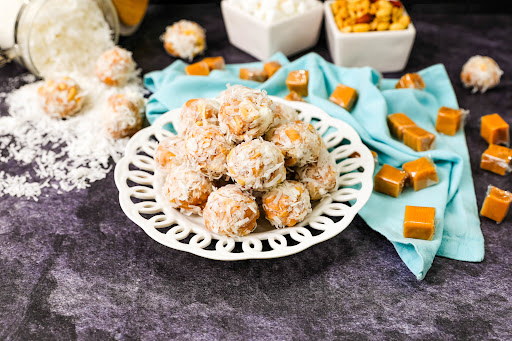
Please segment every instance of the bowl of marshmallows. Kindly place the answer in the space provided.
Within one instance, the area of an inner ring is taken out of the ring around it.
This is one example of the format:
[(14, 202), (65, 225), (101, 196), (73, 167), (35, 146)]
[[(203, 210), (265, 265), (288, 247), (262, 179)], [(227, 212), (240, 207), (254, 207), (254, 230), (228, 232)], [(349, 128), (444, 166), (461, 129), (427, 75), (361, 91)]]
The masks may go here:
[(318, 42), (323, 16), (323, 7), (321, 2), (317, 0), (222, 0), (221, 5), (222, 13), (229, 41), (234, 46), (260, 60), (267, 60), (270, 56), (279, 51), (288, 56), (313, 47)]

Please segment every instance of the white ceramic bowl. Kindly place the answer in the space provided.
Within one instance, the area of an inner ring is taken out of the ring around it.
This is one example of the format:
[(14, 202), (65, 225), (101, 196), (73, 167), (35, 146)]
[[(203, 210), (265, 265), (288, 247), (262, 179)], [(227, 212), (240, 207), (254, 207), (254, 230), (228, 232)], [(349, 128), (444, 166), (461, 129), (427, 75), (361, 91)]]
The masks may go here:
[(341, 66), (348, 67), (360, 67), (369, 66), (381, 72), (391, 72), (400, 71), (404, 69), (406, 65), (415, 39), (416, 31), (413, 24), (411, 22), (407, 29), (394, 31), (380, 31), (349, 33), (344, 33), (339, 30), (335, 22), (331, 7), (333, 0), (324, 2), (326, 34), (329, 50), (334, 63)]
[(266, 23), (261, 21), (240, 9), (223, 0), (221, 4), (222, 13), (229, 40), (231, 44), (249, 54), (260, 60), (266, 60), (276, 52), (281, 52), (285, 55), (288, 56), (307, 49), (313, 47), (318, 41), (323, 15), (323, 11), (321, 3), (316, 7), (305, 13), (294, 16), (272, 24)]

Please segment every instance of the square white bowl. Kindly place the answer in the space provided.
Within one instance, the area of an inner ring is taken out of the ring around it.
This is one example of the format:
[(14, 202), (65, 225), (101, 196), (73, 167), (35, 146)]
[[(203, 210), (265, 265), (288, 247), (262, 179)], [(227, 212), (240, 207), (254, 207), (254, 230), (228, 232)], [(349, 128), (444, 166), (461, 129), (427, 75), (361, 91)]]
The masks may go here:
[(264, 61), (277, 52), (281, 52), (285, 55), (288, 56), (313, 47), (318, 42), (323, 16), (323, 11), (322, 4), (319, 2), (318, 6), (304, 13), (296, 15), (278, 22), (270, 24), (261, 21), (228, 2), (224, 0), (221, 3), (222, 14), (229, 40), (231, 44), (258, 59)]
[(406, 30), (360, 32), (344, 33), (340, 31), (335, 22), (331, 8), (331, 4), (335, 1), (330, 0), (324, 3), (326, 33), (329, 50), (334, 63), (341, 66), (348, 67), (360, 67), (369, 66), (381, 72), (391, 72), (400, 71), (404, 69), (406, 65), (415, 39), (416, 30), (411, 22)]

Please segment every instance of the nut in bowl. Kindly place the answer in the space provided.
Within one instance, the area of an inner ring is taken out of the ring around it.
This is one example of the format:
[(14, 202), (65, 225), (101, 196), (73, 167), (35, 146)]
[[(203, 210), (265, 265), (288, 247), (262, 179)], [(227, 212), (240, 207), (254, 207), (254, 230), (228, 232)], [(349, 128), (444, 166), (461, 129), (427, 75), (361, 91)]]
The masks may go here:
[[(346, 13), (348, 17), (352, 15), (360, 17), (353, 19), (349, 18), (345, 22), (336, 19), (333, 10), (333, 4), (338, 2), (330, 0), (324, 3), (326, 33), (329, 50), (335, 64), (346, 67), (360, 67), (369, 66), (381, 72), (391, 72), (403, 70), (406, 65), (415, 39), (416, 31), (403, 7), (399, 17), (392, 18), (398, 14), (393, 11), (394, 3), (402, 5), (399, 1), (380, 0), (376, 2), (367, 1), (368, 6), (371, 4), (376, 6), (379, 2), (390, 3), (391, 11), (385, 19), (389, 17), (389, 21), (378, 21), (378, 13), (370, 14), (370, 7), (355, 8), (353, 13)], [(363, 3), (366, 1), (351, 1)]]
[[(206, 203), (202, 202), (198, 206), (203, 215), (183, 213), (181, 209), (186, 208), (174, 199), (174, 206), (170, 204), (165, 189), (168, 170), (155, 162), (154, 156), (159, 154), (157, 146), (174, 135), (163, 128), (169, 124), (174, 125), (180, 121), (180, 109), (175, 109), (161, 116), (150, 126), (137, 133), (129, 142), (124, 158), (116, 164), (115, 178), (119, 191), (120, 203), (123, 211), (153, 239), (171, 248), (185, 251), (208, 258), (220, 260), (233, 260), (282, 257), (296, 253), (335, 236), (346, 228), (371, 195), (373, 187), (373, 174), (374, 162), (370, 151), (364, 146), (355, 130), (342, 121), (333, 118), (315, 106), (301, 102), (292, 102), (268, 95), (273, 103), (289, 106), (300, 111), (298, 118), (308, 124), (312, 124), (324, 142), (322, 148), (330, 154), (334, 163), (336, 182), (332, 187), (330, 180), (318, 184), (320, 177), (310, 176), (310, 172), (296, 172), (297, 178), (284, 179), (280, 174), (271, 190), (257, 188), (246, 181), (244, 186), (227, 179), (212, 180), (216, 188)], [(245, 196), (248, 205), (240, 208), (241, 220), (233, 222), (235, 212), (226, 206), (235, 194), (222, 195), (229, 188), (233, 188), (241, 196)], [(314, 180), (322, 200), (310, 199), (309, 190), (311, 184), (303, 182), (305, 178)], [(279, 211), (288, 204), (295, 205), (294, 200), (304, 206), (300, 211)], [(249, 141), (250, 143), (273, 144), (261, 136)], [(180, 149), (172, 147), (178, 140), (173, 144), (163, 146), (173, 154)], [(281, 203), (281, 193), (287, 194), (289, 198)], [(238, 225), (224, 226), (222, 221), (228, 221)], [(285, 163), (281, 156), (277, 161), (280, 167)], [(361, 157), (351, 157), (356, 151)], [(244, 146), (247, 142), (240, 142), (237, 146)], [(264, 193), (270, 193), (264, 202)], [(290, 184), (300, 184), (289, 189)], [(175, 172), (177, 176), (184, 172)], [(253, 200), (260, 205), (255, 206)]]
[[(288, 56), (312, 47), (318, 42), (323, 16), (321, 2), (314, 0), (300, 0), (287, 1), (291, 3), (302, 2), (302, 6), (294, 5), (296, 13), (277, 18), (276, 10), (268, 8), (260, 11), (255, 15), (247, 7), (254, 2), (257, 6), (257, 0), (222, 0), (221, 5), (222, 13), (230, 43), (245, 52), (261, 60), (266, 60), (278, 51)], [(242, 1), (244, 9), (236, 5)]]

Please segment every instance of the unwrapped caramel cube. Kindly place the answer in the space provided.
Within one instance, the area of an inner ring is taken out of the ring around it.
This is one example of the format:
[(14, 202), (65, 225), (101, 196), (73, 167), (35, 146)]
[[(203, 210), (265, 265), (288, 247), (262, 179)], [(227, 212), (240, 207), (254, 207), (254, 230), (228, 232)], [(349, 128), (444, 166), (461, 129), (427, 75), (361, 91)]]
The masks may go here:
[(219, 57), (207, 57), (202, 60), (203, 62), (207, 63), (210, 71), (213, 70), (219, 70), (224, 69), (225, 65), (225, 62), (223, 57), (221, 56), (217, 56)]
[(422, 78), (419, 74), (415, 73), (408, 73), (404, 75), (403, 75), (398, 82), (395, 87), (396, 89), (407, 88), (412, 88), (421, 90), (425, 89), (425, 84)]
[(435, 208), (433, 207), (406, 206), (405, 209), (404, 223), (403, 226), (404, 227), (403, 234), (405, 238), (410, 238), (428, 240), (432, 240), (435, 232)]
[(264, 64), (263, 68), (266, 73), (267, 73), (269, 78), (273, 76), (281, 67), (281, 65), (279, 62), (275, 61), (271, 61)]
[(207, 63), (203, 61), (199, 61), (201, 62), (194, 63), (187, 66), (185, 68), (187, 75), (198, 75), (205, 76), (209, 75), (210, 71), (209, 67)]
[(298, 101), (305, 102), (304, 98), (295, 92), (293, 91), (292, 90), (289, 94), (284, 97), (284, 99), (292, 101)]
[(239, 72), (239, 78), (241, 79), (262, 82), (267, 81), (268, 77), (267, 73), (263, 70), (252, 68), (241, 68)]
[(512, 201), (512, 193), (498, 188), (493, 186), (489, 186), (488, 189), (487, 195), (482, 206), (480, 213), (483, 216), (491, 219), (499, 223), (503, 221), (507, 215), (510, 205)]
[(409, 127), (403, 130), (403, 143), (418, 152), (423, 151), (429, 150), (433, 148), (435, 140), (435, 135), (419, 127)]
[(487, 170), (495, 173), (500, 175), (504, 175), (508, 172), (512, 172), (512, 149), (502, 146), (492, 144), (483, 152), (481, 159), (481, 169)]
[(427, 157), (423, 157), (416, 160), (405, 163), (402, 165), (402, 169), (407, 173), (408, 177), (408, 181), (415, 191), (418, 191), (427, 187), (435, 184), (439, 182), (437, 172), (435, 166), (432, 161), (426, 158)]
[(509, 145), (509, 125), (502, 119), (500, 115), (495, 113), (490, 115), (483, 116), (481, 119), (481, 136), (490, 144), (500, 144)]
[(392, 135), (402, 141), (403, 139), (403, 132), (406, 128), (413, 127), (417, 126), (414, 121), (409, 118), (406, 114), (402, 113), (395, 113), (387, 116), (387, 121), (389, 129)]
[(394, 197), (398, 197), (402, 192), (406, 182), (407, 176), (406, 172), (398, 169), (387, 164), (384, 164), (377, 174), (375, 175), (374, 182), (374, 191), (385, 194)]
[(358, 93), (355, 89), (348, 86), (342, 84), (338, 84), (336, 88), (331, 95), (329, 99), (333, 103), (337, 104), (346, 110), (351, 111), (354, 105), (358, 98)]
[(289, 90), (295, 92), (299, 95), (303, 97), (308, 96), (308, 92), (309, 72), (306, 70), (296, 70), (290, 72), (286, 80), (286, 84)]
[(455, 135), (462, 125), (464, 118), (464, 114), (463, 110), (459, 109), (454, 109), (444, 106), (439, 109), (436, 124), (436, 131), (440, 132), (444, 134), (452, 136)]

